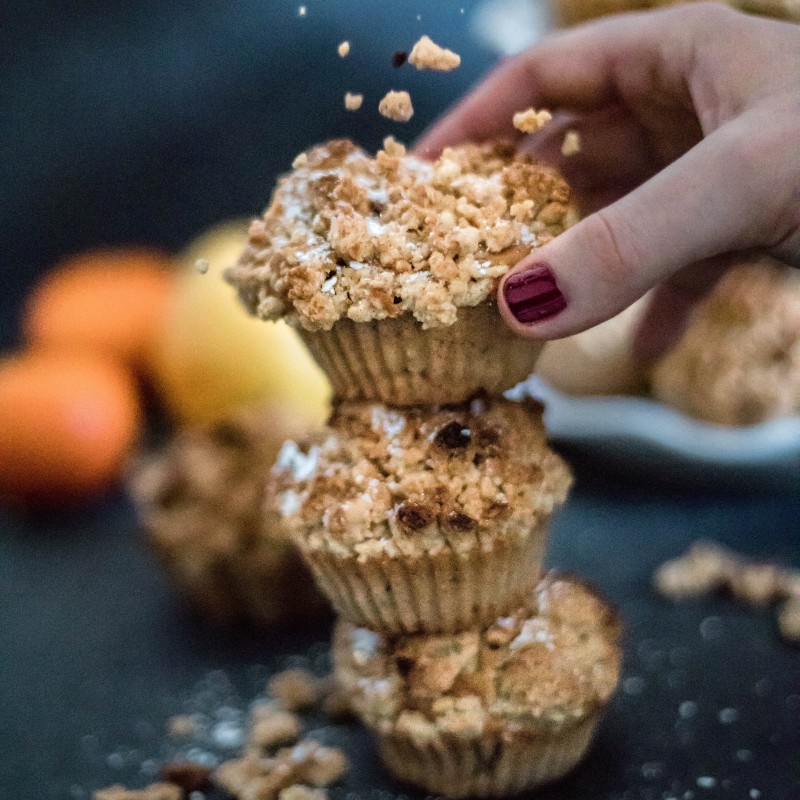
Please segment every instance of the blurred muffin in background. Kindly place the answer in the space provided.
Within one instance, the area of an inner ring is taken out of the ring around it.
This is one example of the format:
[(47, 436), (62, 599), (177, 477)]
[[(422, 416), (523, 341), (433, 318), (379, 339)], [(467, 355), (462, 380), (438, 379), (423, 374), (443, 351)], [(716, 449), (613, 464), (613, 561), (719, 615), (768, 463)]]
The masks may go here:
[(224, 419), (238, 408), (260, 403), (288, 406), (311, 427), (323, 424), (327, 417), (330, 391), (327, 380), (294, 331), (282, 322), (266, 326), (244, 313), (233, 289), (223, 281), (222, 272), (236, 262), (247, 240), (248, 223), (234, 221), (215, 226), (186, 247), (177, 259), (181, 271), (155, 349), (152, 367), (155, 384), (166, 406), (176, 420), (187, 424), (204, 423)]
[(651, 375), (652, 394), (658, 399), (694, 417), (723, 425), (747, 425), (800, 411), (800, 272), (777, 262), (767, 259), (734, 267), (723, 278), (708, 298), (696, 308), (683, 335), (677, 344), (654, 368)]
[(573, 336), (547, 342), (537, 364), (536, 372), (554, 388), (564, 393), (574, 395), (635, 395), (644, 393), (647, 385), (646, 369), (633, 357), (634, 332), (648, 303), (647, 295), (610, 320)]
[[(601, 16), (618, 13), (637, 11), (674, 5), (683, 4), (693, 0), (552, 0), (554, 14), (557, 21), (564, 26), (574, 25)], [(713, 0), (717, 2), (753, 14), (800, 22), (800, 0)]]
[(277, 517), (264, 514), (267, 475), (283, 441), (304, 431), (303, 423), (284, 409), (265, 407), (244, 410), (213, 423), (182, 429), (163, 453), (139, 469), (132, 480), (133, 495), (150, 543), (171, 576), (194, 606), (217, 623), (245, 620), (265, 626), (283, 623), (320, 612), (326, 605)]

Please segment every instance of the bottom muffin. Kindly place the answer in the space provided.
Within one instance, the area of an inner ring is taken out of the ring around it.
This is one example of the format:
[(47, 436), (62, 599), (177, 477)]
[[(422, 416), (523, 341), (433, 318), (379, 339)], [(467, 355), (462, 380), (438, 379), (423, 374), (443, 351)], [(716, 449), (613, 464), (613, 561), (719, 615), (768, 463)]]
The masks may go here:
[(447, 635), (414, 635), (390, 637), (340, 621), (334, 635), (334, 655), (337, 678), (362, 721), (377, 734), (382, 757), (394, 776), (436, 794), (454, 798), (507, 796), (556, 780), (571, 770), (585, 755), (604, 710), (618, 683), (621, 660), (621, 627), (615, 612), (591, 589), (579, 581), (551, 573), (542, 578), (525, 605), (484, 630)]
[(265, 481), (283, 439), (298, 432), (290, 417), (278, 409), (262, 408), (241, 411), (217, 423), (185, 429), (177, 434), (165, 451), (135, 472), (131, 490), (151, 546), (191, 604), (215, 622), (226, 623), (243, 620), (267, 626), (322, 612), (326, 605), (278, 517), (264, 510)]

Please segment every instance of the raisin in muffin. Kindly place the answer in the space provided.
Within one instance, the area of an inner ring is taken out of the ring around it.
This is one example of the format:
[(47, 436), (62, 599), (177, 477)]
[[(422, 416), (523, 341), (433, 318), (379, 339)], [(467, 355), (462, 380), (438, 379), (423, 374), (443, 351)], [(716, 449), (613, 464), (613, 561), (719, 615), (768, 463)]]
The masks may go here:
[(379, 401), (394, 405), (461, 403), (480, 390), (499, 395), (531, 373), (541, 345), (518, 337), (501, 323), (494, 296), (500, 279), (516, 262), (578, 220), (569, 186), (558, 172), (501, 143), (448, 147), (434, 164), (405, 153), (403, 146), (389, 138), (374, 158), (344, 139), (314, 147), (296, 158), (292, 172), (280, 179), (267, 212), (250, 226), (249, 242), (237, 265), (226, 274), (249, 310), (263, 319), (283, 318), (297, 329), (333, 383), (334, 395), (342, 399)]
[(386, 636), (340, 621), (334, 634), (334, 656), (337, 678), (362, 721), (377, 734), (381, 752), (389, 769), (399, 778), (422, 787), (426, 792), (453, 797), (512, 795), (563, 776), (579, 762), (587, 750), (600, 719), (618, 683), (621, 659), (619, 622), (614, 612), (585, 583), (548, 573), (520, 607), (485, 628), (448, 635)]
[(286, 443), (273, 469), (269, 494), (324, 591), (340, 614), (354, 623), (389, 632), (451, 631), (487, 622), (517, 602), (538, 580), (547, 537), (547, 524), (555, 508), (563, 502), (571, 480), (566, 465), (547, 447), (539, 405), (479, 398), (461, 406), (397, 409), (375, 404), (342, 402), (334, 411), (327, 437), (322, 444)]
[(241, 411), (227, 420), (204, 426), (188, 428), (178, 433), (165, 452), (139, 469), (133, 480), (133, 494), (150, 543), (175, 582), (197, 608), (218, 623), (244, 619), (266, 626), (323, 611), (325, 604), (277, 515), (265, 518), (264, 499), (266, 476), (283, 439), (297, 433), (297, 426), (282, 413), (269, 408)]
[(766, 260), (732, 267), (709, 296), (695, 310), (679, 342), (655, 367), (651, 376), (652, 393), (660, 400), (694, 417), (723, 425), (749, 425), (774, 417), (800, 412), (800, 272), (777, 262)]

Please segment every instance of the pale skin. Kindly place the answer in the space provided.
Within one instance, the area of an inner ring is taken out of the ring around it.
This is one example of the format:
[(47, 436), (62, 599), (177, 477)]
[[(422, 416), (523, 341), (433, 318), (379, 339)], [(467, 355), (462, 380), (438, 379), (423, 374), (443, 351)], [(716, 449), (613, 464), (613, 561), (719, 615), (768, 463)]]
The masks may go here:
[[(707, 292), (735, 258), (764, 252), (800, 268), (800, 25), (749, 17), (710, 2), (610, 18), (552, 37), (500, 65), (480, 85), (428, 131), (414, 149), (424, 157), (435, 157), (444, 146), (499, 137), (519, 141), (521, 146), (557, 163), (580, 192), (586, 214), (581, 222), (516, 265), (510, 275), (546, 263), (567, 303), (556, 315), (530, 324), (519, 323), (508, 308), (501, 285), (497, 300), (506, 323), (522, 336), (538, 340), (568, 336), (614, 316), (649, 290), (656, 290), (639, 336), (640, 355), (646, 359), (658, 354), (675, 338), (691, 306)], [(542, 131), (526, 138), (511, 126), (514, 112), (528, 107), (553, 109), (556, 118)], [(580, 132), (581, 152), (566, 159), (559, 154), (566, 129)]]

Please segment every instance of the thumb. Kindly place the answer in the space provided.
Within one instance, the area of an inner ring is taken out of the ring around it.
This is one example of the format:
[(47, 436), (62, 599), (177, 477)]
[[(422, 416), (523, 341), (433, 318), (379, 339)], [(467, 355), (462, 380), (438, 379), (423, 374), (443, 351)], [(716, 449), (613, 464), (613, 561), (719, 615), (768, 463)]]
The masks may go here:
[(768, 245), (783, 236), (782, 226), (793, 192), (791, 178), (780, 174), (780, 159), (765, 159), (763, 154), (776, 151), (769, 125), (746, 123), (743, 117), (719, 129), (665, 169), (621, 199), (591, 215), (528, 256), (503, 278), (498, 302), (505, 321), (519, 334), (533, 339), (552, 339), (571, 335), (613, 317), (649, 290), (691, 263), (731, 251)]

